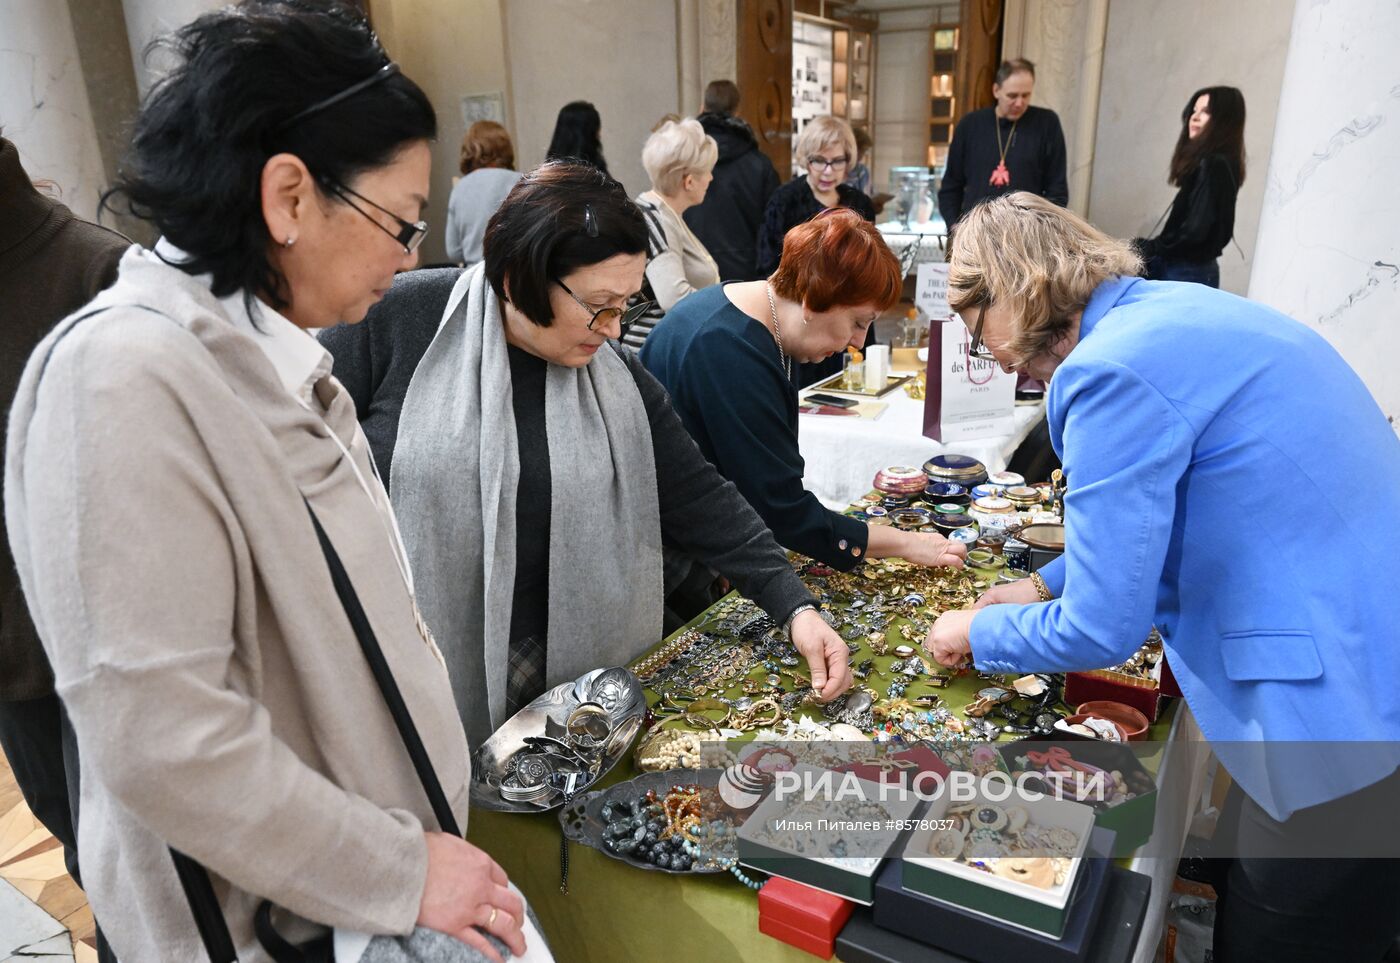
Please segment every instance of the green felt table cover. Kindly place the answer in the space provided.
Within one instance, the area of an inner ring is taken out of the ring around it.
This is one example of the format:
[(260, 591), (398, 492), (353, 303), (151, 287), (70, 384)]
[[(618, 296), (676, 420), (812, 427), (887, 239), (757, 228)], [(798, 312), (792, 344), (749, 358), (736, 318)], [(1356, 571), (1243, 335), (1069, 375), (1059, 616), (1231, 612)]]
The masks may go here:
[[(524, 814), (491, 812), (472, 809), (467, 838), (495, 858), (529, 900), (560, 963), (611, 963), (621, 960), (666, 963), (746, 960), (811, 961), (811, 955), (758, 932), (757, 895), (729, 873), (675, 875), (635, 868), (587, 846), (570, 844), (569, 895), (560, 894), (560, 831), (557, 812)], [(960, 711), (988, 682), (969, 672), (941, 690), (913, 684), (910, 695), (936, 691), (948, 706)], [(1141, 761), (1155, 775), (1176, 708), (1172, 701), (1147, 733), (1157, 752)], [(630, 752), (593, 790), (638, 776)], [(709, 609), (648, 652), (712, 617)], [(903, 619), (894, 619), (887, 632), (891, 647), (904, 641), (896, 632)], [(891, 677), (870, 677), (882, 693)], [(881, 669), (895, 657), (875, 657)], [(872, 655), (863, 648), (855, 662)]]

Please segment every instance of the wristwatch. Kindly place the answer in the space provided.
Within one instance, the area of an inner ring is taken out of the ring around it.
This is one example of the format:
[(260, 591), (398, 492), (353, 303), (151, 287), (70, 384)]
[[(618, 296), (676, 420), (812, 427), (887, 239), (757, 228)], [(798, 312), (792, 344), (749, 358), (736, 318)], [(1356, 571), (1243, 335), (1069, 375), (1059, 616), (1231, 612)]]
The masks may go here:
[(805, 611), (817, 611), (817, 607), (809, 603), (804, 603), (796, 608), (789, 616), (783, 625), (784, 634), (791, 640), (791, 627), (797, 616)]

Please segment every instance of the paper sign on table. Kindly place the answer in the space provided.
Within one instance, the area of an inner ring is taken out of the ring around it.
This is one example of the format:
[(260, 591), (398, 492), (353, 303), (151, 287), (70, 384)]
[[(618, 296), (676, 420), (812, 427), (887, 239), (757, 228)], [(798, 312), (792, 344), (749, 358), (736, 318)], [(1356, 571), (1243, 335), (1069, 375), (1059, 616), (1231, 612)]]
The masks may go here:
[(951, 312), (947, 296), (949, 265), (944, 261), (918, 264), (915, 294), (915, 305), (930, 319), (933, 326), (949, 317)]

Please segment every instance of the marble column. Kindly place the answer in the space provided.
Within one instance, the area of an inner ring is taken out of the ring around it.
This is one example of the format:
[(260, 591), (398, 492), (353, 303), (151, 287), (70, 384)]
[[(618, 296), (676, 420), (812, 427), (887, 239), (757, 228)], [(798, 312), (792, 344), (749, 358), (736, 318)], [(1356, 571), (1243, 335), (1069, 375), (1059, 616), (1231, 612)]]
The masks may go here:
[(139, 93), (142, 99), (153, 83), (168, 69), (169, 61), (158, 51), (146, 52), (151, 43), (204, 13), (227, 5), (227, 0), (123, 0), (123, 9)]
[(32, 178), (53, 183), (59, 199), (81, 217), (94, 220), (99, 196), (105, 185), (104, 166), (84, 79), (68, 3), (49, 0), (7, 0), (4, 15), (5, 38), (0, 47), (0, 121), (5, 137), (16, 145), (24, 167)]
[(1400, 6), (1392, 0), (1352, 0), (1344, 5), (1297, 0), (1248, 295), (1316, 329), (1331, 342), (1363, 378), (1393, 425), (1400, 431), (1400, 373), (1394, 361), (1400, 354), (1400, 187), (1393, 168), (1400, 155), (1400, 63), (1395, 56), (1393, 39), (1400, 35)]

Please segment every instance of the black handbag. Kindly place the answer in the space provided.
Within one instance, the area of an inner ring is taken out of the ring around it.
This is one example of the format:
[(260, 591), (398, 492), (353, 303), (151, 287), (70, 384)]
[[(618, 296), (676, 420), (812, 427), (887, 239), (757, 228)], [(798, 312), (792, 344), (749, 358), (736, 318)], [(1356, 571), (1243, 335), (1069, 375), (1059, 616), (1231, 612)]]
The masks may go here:
[[(460, 829), (407, 707), (347, 573), (335, 549), (311, 507), (305, 503), (330, 572), (332, 582), (409, 755), (442, 832), (461, 837)], [(237, 953), (205, 867), (171, 847), (171, 857), (211, 963), (237, 963)], [(330, 963), (333, 959), (333, 936), (329, 934), (300, 946), (290, 943), (277, 932), (271, 918), (273, 905), (265, 899), (255, 912), (254, 925), (257, 940), (276, 963)]]

